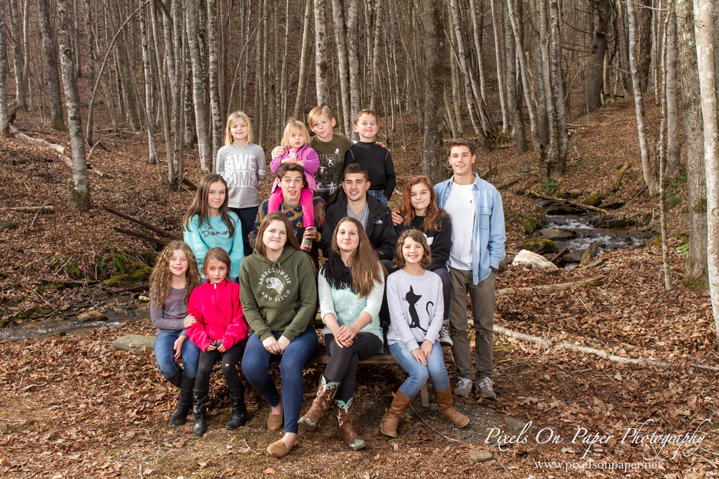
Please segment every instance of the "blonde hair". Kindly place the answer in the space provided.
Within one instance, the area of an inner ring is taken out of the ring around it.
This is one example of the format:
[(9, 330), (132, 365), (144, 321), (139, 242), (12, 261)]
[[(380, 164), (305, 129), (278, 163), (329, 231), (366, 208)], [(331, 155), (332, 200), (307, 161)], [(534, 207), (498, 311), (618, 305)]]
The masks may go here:
[(172, 276), (169, 270), (169, 262), (175, 251), (179, 250), (183, 252), (188, 262), (188, 267), (185, 273), (185, 293), (183, 301), (187, 306), (192, 290), (199, 285), (199, 276), (198, 265), (194, 254), (190, 247), (182, 241), (177, 240), (172, 242), (165, 247), (156, 261), (152, 272), (149, 279), (151, 303), (156, 307), (161, 308), (165, 299), (169, 292), (171, 284)]
[(285, 128), (281, 142), (282, 145), (288, 148), (290, 147), (290, 137), (294, 131), (298, 131), (302, 134), (305, 139), (306, 144), (310, 142), (310, 137), (309, 132), (303, 122), (294, 119), (290, 119), (287, 123)]
[(378, 119), (377, 115), (374, 110), (370, 109), (361, 109), (355, 116), (353, 120), (354, 125), (357, 125), (361, 117), (362, 116), (366, 114), (374, 117), (376, 123)]
[(314, 128), (318, 121), (321, 116), (326, 116), (330, 121), (333, 117), (331, 110), (328, 106), (324, 105), (313, 107), (313, 109), (309, 112), (307, 119), (310, 128)]
[(248, 115), (244, 112), (240, 111), (232, 112), (228, 117), (226, 126), (225, 137), (225, 145), (228, 146), (234, 144), (234, 138), (232, 137), (231, 130), (232, 125), (238, 120), (243, 120), (247, 125), (248, 130), (247, 139), (247, 143), (254, 143), (254, 136), (251, 121)]

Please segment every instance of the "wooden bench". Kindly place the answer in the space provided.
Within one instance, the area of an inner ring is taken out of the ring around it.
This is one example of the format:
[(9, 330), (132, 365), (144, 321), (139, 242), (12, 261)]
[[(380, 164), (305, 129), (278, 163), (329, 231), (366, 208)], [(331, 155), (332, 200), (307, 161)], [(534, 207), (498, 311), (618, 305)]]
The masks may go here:
[[(398, 364), (391, 354), (383, 349), (383, 351), (369, 359), (365, 360), (360, 360), (358, 364), (389, 365)], [(308, 361), (307, 365), (326, 365), (329, 359), (329, 355), (325, 348), (324, 344), (319, 344), (316, 355)], [(427, 384), (425, 384), (420, 391), (421, 395), (422, 405), (424, 408), (429, 407), (429, 400)], [(325, 327), (324, 323), (319, 319), (319, 312), (315, 319), (314, 324), (315, 329), (321, 330)], [(442, 345), (443, 353), (447, 352), (450, 350), (449, 346)]]

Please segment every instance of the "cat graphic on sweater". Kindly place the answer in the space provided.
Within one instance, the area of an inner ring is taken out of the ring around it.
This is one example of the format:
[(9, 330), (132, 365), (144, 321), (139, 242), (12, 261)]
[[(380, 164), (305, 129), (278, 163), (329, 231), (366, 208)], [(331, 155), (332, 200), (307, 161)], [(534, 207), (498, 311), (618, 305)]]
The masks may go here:
[[(418, 328), (426, 333), (428, 331), (426, 329), (421, 327), (419, 318), (418, 313), (415, 306), (419, 300), (423, 296), (415, 294), (411, 285), (409, 291), (406, 293), (405, 298), (409, 305), (408, 309), (410, 316), (411, 320), (409, 326), (411, 328)], [(426, 311), (429, 316), (429, 306), (435, 304), (430, 300), (426, 305)]]

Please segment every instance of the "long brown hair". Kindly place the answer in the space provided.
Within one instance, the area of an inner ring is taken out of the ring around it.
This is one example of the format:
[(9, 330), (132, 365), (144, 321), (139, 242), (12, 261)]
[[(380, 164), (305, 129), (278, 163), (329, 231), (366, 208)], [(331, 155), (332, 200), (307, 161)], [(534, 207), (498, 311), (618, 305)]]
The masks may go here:
[(414, 228), (411, 228), (403, 231), (398, 240), (397, 247), (395, 248), (394, 259), (394, 264), (398, 269), (402, 269), (407, 265), (402, 250), (406, 239), (409, 238), (420, 244), (423, 248), (423, 256), (420, 262), (420, 266), (425, 269), (431, 264), (431, 249), (427, 242), (425, 235), (420, 231)]
[(337, 223), (332, 236), (331, 249), (340, 257), (340, 252), (337, 241), (337, 237), (341, 224), (345, 222), (351, 222), (356, 226), (359, 237), (358, 247), (350, 256), (348, 262), (351, 268), (353, 288), (359, 295), (359, 297), (367, 297), (372, 290), (375, 282), (382, 282), (386, 272), (369, 240), (363, 226), (357, 219), (349, 217), (344, 217)]
[(427, 207), (424, 219), (421, 227), (426, 231), (434, 230), (439, 231), (442, 226), (442, 220), (449, 216), (444, 210), (438, 207), (438, 202), (436, 193), (432, 185), (430, 179), (426, 176), (420, 175), (412, 178), (406, 184), (400, 209), (400, 213), (404, 218), (403, 222), (405, 227), (409, 227), (416, 216), (414, 209), (411, 204), (411, 188), (418, 184), (424, 184), (428, 189), (430, 193), (430, 201)]
[(196, 214), (198, 217), (198, 229), (205, 225), (211, 229), (209, 217), (209, 205), (207, 200), (211, 183), (220, 182), (225, 186), (226, 192), (224, 201), (219, 210), (222, 220), (229, 230), (229, 237), (234, 236), (235, 229), (235, 225), (228, 215), (228, 208), (229, 194), (226, 181), (222, 176), (216, 173), (211, 173), (204, 176), (201, 180), (192, 203), (190, 207), (184, 216), (182, 222), (183, 229), (190, 231), (189, 227), (192, 219)]
[(185, 274), (186, 278), (185, 285), (185, 294), (183, 300), (187, 305), (192, 291), (195, 287), (199, 285), (199, 276), (198, 265), (194, 254), (189, 246), (182, 241), (173, 241), (165, 247), (156, 261), (152, 272), (149, 279), (151, 303), (160, 308), (169, 292), (171, 284), (171, 274), (169, 268), (169, 262), (175, 250), (180, 250), (184, 253), (188, 261), (188, 268)]
[(267, 248), (263, 241), (264, 233), (272, 221), (280, 221), (284, 223), (287, 235), (287, 242), (285, 243), (285, 247), (290, 246), (298, 251), (302, 251), (289, 221), (286, 215), (280, 211), (276, 211), (268, 214), (264, 217), (261, 223), (256, 237), (254, 249), (260, 254), (266, 257), (267, 255)]

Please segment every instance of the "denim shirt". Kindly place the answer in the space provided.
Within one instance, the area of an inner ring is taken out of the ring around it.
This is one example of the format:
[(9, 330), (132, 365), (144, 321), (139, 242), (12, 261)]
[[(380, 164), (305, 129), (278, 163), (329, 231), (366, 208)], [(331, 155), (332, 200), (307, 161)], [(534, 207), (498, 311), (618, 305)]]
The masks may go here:
[[(494, 186), (480, 178), (474, 172), (475, 179), (473, 193), (475, 207), (475, 217), (472, 238), (472, 278), (473, 284), (477, 284), (487, 278), (491, 272), (491, 268), (498, 269), (500, 261), (505, 258), (505, 228), (501, 195)], [(444, 208), (450, 195), (453, 183), (453, 177), (434, 186), (438, 199), (439, 208)]]

